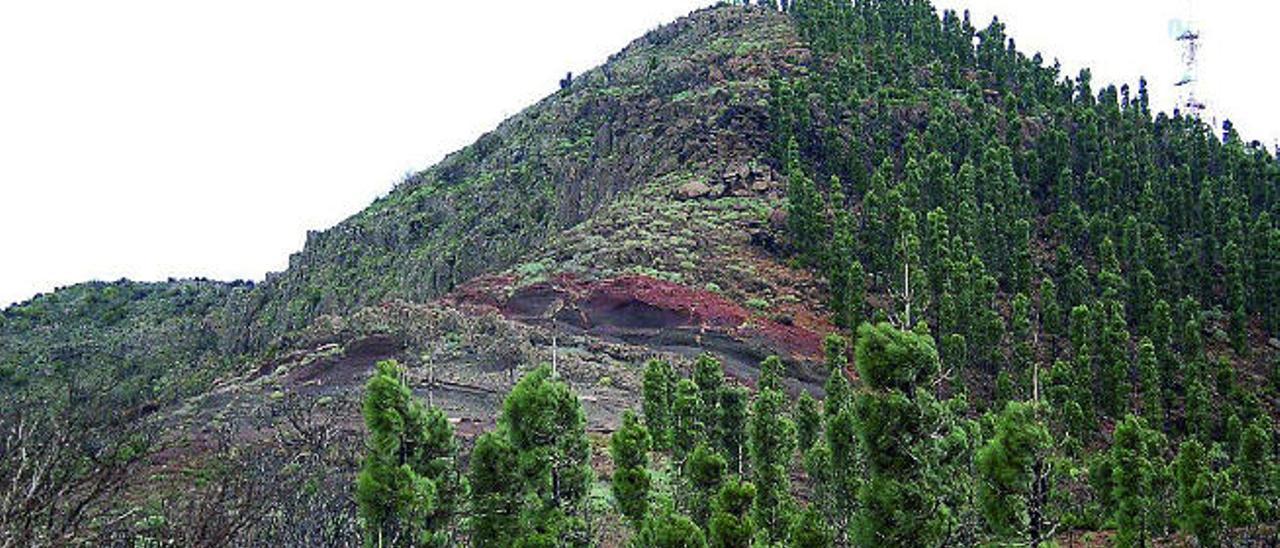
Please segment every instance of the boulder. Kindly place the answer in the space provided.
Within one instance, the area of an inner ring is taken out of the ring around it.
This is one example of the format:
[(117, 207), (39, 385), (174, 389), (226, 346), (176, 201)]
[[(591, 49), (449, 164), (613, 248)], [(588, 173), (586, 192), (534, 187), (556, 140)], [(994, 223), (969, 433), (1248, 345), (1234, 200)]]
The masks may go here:
[(751, 172), (750, 167), (744, 162), (737, 162), (725, 168), (722, 178), (725, 183), (732, 186), (735, 183), (744, 183), (749, 179)]
[(695, 199), (705, 197), (712, 193), (712, 187), (699, 180), (694, 180), (685, 183), (678, 188), (676, 192), (678, 197), (686, 199)]

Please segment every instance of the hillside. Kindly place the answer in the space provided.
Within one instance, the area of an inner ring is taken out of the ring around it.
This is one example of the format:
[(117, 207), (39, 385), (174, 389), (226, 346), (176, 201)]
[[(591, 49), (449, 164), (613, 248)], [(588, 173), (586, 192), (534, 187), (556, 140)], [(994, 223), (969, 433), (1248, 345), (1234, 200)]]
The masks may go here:
[(309, 235), (305, 250), (291, 258), (289, 270), (268, 280), (260, 292), (264, 308), (253, 315), (254, 333), (275, 334), (304, 326), (320, 314), (345, 312), (393, 297), (418, 301), (440, 296), (476, 275), (511, 267), (556, 234), (585, 222), (622, 195), (658, 179), (706, 176), (756, 159), (768, 139), (767, 114), (762, 107), (770, 75), (791, 72), (796, 38), (778, 15), (762, 11), (746, 14), (710, 13), (655, 30), (610, 58), (606, 64), (576, 77), (570, 86), (533, 106), (430, 169), (409, 178), (370, 207), (328, 231)]
[[(0, 472), (33, 482), (0, 505), (0, 546), (73, 544), (352, 545), (371, 530), (370, 501), (355, 490), (356, 472), (379, 448), (377, 402), (386, 402), (426, 440), (436, 459), (414, 471), (431, 484), (431, 503), (387, 512), (426, 512), (402, 524), (388, 517), (378, 535), (426, 525), (445, 544), (484, 539), (485, 490), (523, 484), (521, 518), (498, 542), (662, 546), (664, 537), (729, 539), (706, 500), (733, 500), (736, 476), (754, 483), (750, 516), (714, 506), (761, 541), (792, 545), (925, 545), (1274, 542), (1280, 481), (1276, 442), (1280, 392), (1280, 164), (1259, 144), (1177, 113), (1152, 113), (1145, 85), (1095, 88), (1087, 70), (1072, 78), (1019, 51), (999, 20), (980, 31), (963, 14), (939, 13), (925, 0), (857, 2), (809, 0), (776, 9), (721, 5), (659, 28), (331, 229), (311, 234), (285, 270), (259, 282), (89, 282), (37, 297), (0, 312), (0, 400), (4, 405)], [(519, 446), (520, 397), (555, 405), (553, 444)], [(555, 462), (554, 480), (482, 481), (503, 442), (527, 475), (536, 462)], [(644, 471), (646, 518), (636, 520), (617, 482)], [(627, 453), (639, 425), (623, 415), (643, 409), (653, 444)], [(563, 493), (560, 478), (585, 469), (580, 492)], [(720, 470), (702, 484), (695, 466), (718, 459)], [(29, 470), (58, 470), (46, 481)]]
[[(728, 196), (735, 192), (777, 198), (779, 189), (774, 172), (762, 169), (767, 136), (767, 77), (794, 70), (805, 56), (784, 16), (762, 10), (736, 13), (709, 11), (651, 32), (597, 68), (575, 78), (572, 85), (525, 110), (438, 165), (409, 178), (372, 205), (330, 230), (309, 234), (305, 249), (290, 258), (290, 268), (261, 282), (232, 286), (193, 321), (206, 337), (199, 346), (179, 339), (155, 342), (154, 354), (190, 354), (182, 373), (207, 370), (210, 361), (222, 363), (290, 349), (284, 338), (326, 315), (343, 316), (386, 301), (424, 302), (441, 296), (478, 275), (538, 261), (536, 255), (556, 249), (552, 237), (566, 243), (577, 237), (565, 233), (600, 215), (618, 215), (622, 207), (608, 209), (618, 199), (635, 199), (635, 190), (664, 188), (704, 180)], [(0, 361), (34, 369), (57, 362), (94, 367), (87, 338), (45, 339), (40, 325), (101, 329), (90, 301), (115, 299), (102, 284), (90, 284), (43, 296), (6, 310), (0, 332), (10, 333), (15, 343)], [(606, 276), (652, 267), (644, 256), (615, 259)], [(125, 304), (122, 323), (145, 322), (151, 312)], [(666, 246), (665, 230), (643, 245), (679, 252)], [(127, 329), (108, 329), (100, 339), (112, 341), (126, 336)], [(38, 345), (64, 344), (62, 355), (53, 358)], [(634, 244), (620, 241), (593, 250), (600, 253)], [(690, 254), (665, 267), (675, 273)], [(741, 175), (724, 175), (731, 169), (748, 170)], [(566, 265), (564, 272), (584, 270)]]

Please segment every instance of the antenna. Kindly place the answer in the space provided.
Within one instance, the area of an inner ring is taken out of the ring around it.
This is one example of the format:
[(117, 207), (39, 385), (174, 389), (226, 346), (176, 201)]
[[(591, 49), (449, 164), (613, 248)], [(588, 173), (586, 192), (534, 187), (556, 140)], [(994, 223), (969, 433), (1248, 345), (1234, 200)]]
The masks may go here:
[(1181, 49), (1181, 57), (1183, 68), (1183, 74), (1175, 84), (1179, 97), (1179, 106), (1185, 113), (1198, 119), (1202, 117), (1207, 108), (1204, 102), (1197, 97), (1198, 67), (1198, 56), (1200, 47), (1201, 35), (1198, 26), (1193, 19), (1193, 0), (1187, 0), (1186, 5), (1186, 21), (1175, 20), (1170, 23), (1170, 33)]

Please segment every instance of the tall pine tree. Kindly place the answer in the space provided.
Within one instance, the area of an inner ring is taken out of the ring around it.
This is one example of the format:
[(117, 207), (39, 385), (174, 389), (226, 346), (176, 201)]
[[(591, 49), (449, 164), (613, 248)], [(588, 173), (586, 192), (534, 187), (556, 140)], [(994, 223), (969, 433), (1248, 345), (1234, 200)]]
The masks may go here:
[(647, 430), (640, 422), (633, 411), (627, 410), (623, 414), (621, 427), (610, 437), (610, 452), (614, 466), (612, 481), (612, 490), (620, 512), (634, 524), (642, 523), (648, 511), (651, 482), (648, 469), (648, 452), (651, 440)]
[(772, 542), (781, 542), (786, 537), (790, 511), (790, 466), (796, 443), (796, 427), (787, 414), (791, 404), (782, 387), (782, 362), (774, 355), (762, 361), (757, 393), (753, 405), (748, 429), (752, 479), (756, 489), (752, 515), (755, 523)]
[(452, 534), (459, 487), (456, 458), (457, 447), (452, 428), (443, 412), (437, 408), (424, 406), (412, 394), (403, 381), (403, 370), (394, 360), (380, 362), (366, 388), (364, 413), (368, 436), (368, 451), (356, 481), (356, 496), (365, 530), (366, 544), (399, 546), (418, 545), (443, 546), (449, 544)]
[(856, 349), (856, 361), (865, 387), (855, 397), (853, 408), (859, 444), (864, 450), (867, 471), (866, 480), (860, 488), (858, 499), (861, 507), (854, 530), (855, 545), (927, 546), (934, 543), (941, 534), (935, 524), (934, 497), (923, 480), (927, 462), (924, 458), (933, 427), (920, 399), (929, 397), (921, 388), (939, 370), (938, 356), (931, 337), (910, 331), (902, 331), (885, 322), (877, 325), (864, 324), (859, 328)]

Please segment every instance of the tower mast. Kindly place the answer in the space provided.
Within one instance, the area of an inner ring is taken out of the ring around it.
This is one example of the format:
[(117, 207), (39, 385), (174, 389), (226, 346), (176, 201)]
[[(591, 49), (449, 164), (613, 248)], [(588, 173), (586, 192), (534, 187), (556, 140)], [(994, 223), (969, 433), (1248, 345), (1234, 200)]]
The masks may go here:
[(1175, 84), (1179, 92), (1179, 107), (1185, 114), (1201, 119), (1207, 108), (1204, 102), (1197, 95), (1198, 69), (1198, 59), (1201, 37), (1198, 25), (1194, 22), (1192, 0), (1186, 0), (1186, 14), (1187, 18), (1174, 39), (1180, 44), (1183, 74)]

